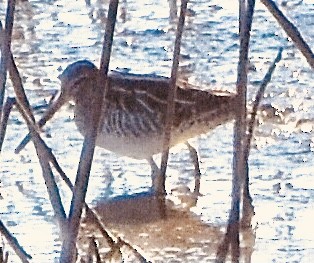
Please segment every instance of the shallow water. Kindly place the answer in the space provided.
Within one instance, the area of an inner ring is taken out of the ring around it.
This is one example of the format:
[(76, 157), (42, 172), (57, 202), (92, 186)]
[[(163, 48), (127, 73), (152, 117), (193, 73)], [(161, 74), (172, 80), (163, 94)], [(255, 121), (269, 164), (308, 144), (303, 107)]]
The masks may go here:
[[(257, 2), (253, 27), (250, 60), (255, 67), (249, 76), (249, 98), (254, 95), (262, 78), (280, 46), (284, 47), (283, 59), (278, 66), (268, 87), (263, 103), (265, 111), (257, 129), (250, 158), (251, 191), (256, 211), (254, 222), (257, 231), (251, 262), (309, 262), (314, 253), (314, 232), (311, 222), (314, 215), (314, 163), (313, 159), (314, 143), (313, 71), (285, 35), (265, 8)], [(34, 105), (41, 103), (59, 88), (58, 75), (69, 64), (80, 59), (88, 59), (98, 64), (101, 50), (104, 28), (103, 14), (106, 14), (107, 2), (93, 1), (89, 7), (84, 1), (59, 1), (20, 2), (17, 8), (12, 49), (30, 101)], [(57, 229), (34, 148), (31, 144), (17, 156), (13, 151), (27, 129), (19, 113), (13, 110), (1, 155), (0, 176), (0, 194), (1, 219), (33, 258), (33, 262), (57, 262), (60, 246)], [(188, 17), (182, 46), (181, 77), (202, 88), (220, 89), (234, 91), (235, 87), (238, 51), (237, 28), (237, 6), (227, 5), (228, 1), (204, 1), (190, 2), (190, 7), (195, 13)], [(175, 26), (169, 22), (168, 2), (152, 1), (127, 1), (126, 21), (120, 15), (117, 25), (110, 67), (138, 73), (154, 73), (169, 76), (170, 72)], [(216, 129), (213, 133), (192, 140), (192, 144), (199, 150), (201, 162), (201, 195), (196, 206), (191, 210), (200, 222), (220, 231), (227, 221), (230, 204), (232, 148), (232, 123)], [(117, 156), (102, 149), (96, 149), (87, 198), (89, 203), (94, 205), (111, 197), (148, 191), (150, 184), (150, 170), (145, 161), (137, 161)], [(74, 178), (83, 139), (74, 126), (72, 106), (65, 106), (45, 128), (44, 137), (69, 177)], [(192, 168), (187, 150), (183, 147), (179, 147), (171, 153), (167, 181), (167, 191), (185, 185), (193, 188)], [(314, 6), (312, 0), (307, 0), (296, 6), (297, 1), (289, 1), (287, 6), (282, 8), (301, 31), (310, 46), (314, 47)], [(153, 260), (161, 260), (160, 255), (174, 254), (178, 256), (163, 258), (168, 262), (185, 262), (187, 254), (178, 252), (179, 244), (172, 244), (174, 248), (166, 247), (161, 254), (149, 253)], [(180, 251), (190, 252), (189, 262), (211, 262), (214, 255), (206, 255), (196, 247), (188, 249), (183, 246)], [(71, 193), (60, 183), (67, 211)], [(0, 13), (3, 20), (6, 4), (1, 3)], [(12, 262), (18, 262), (17, 258), (11, 256)], [(11, 86), (7, 94), (13, 96)], [(201, 248), (204, 243), (196, 243)]]

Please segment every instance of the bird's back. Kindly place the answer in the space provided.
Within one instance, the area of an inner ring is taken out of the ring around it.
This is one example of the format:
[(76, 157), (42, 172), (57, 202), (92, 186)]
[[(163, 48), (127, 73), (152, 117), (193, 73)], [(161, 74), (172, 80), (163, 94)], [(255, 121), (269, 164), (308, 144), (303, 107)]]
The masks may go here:
[[(112, 151), (131, 157), (140, 159), (147, 158), (161, 151), (167, 107), (167, 101), (170, 84), (169, 78), (152, 75), (142, 75), (114, 72), (110, 72), (108, 80), (109, 87), (106, 98), (104, 121), (99, 132), (97, 142), (98, 145)], [(173, 117), (173, 124), (171, 136), (171, 147), (203, 133), (207, 133), (210, 130), (234, 118), (234, 113), (236, 105), (235, 95), (228, 93), (221, 94), (210, 91), (204, 91), (196, 89), (184, 88), (177, 87), (177, 92), (175, 102), (175, 113)], [(86, 105), (82, 103), (76, 107), (76, 123), (83, 134), (87, 124), (86, 117), (83, 118)]]

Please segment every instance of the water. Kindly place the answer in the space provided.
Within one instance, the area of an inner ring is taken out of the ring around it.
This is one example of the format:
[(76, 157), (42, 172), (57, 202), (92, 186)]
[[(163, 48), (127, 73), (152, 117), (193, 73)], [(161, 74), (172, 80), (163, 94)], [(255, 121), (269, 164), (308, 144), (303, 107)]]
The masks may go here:
[[(314, 140), (313, 71), (264, 7), (257, 3), (253, 27), (250, 60), (256, 70), (250, 72), (249, 98), (253, 97), (263, 76), (274, 58), (280, 45), (284, 47), (283, 59), (278, 66), (267, 89), (263, 104), (269, 114), (261, 119), (257, 129), (250, 157), (250, 169), (251, 187), (255, 208), (254, 226), (257, 226), (252, 262), (310, 262), (310, 258), (314, 253), (314, 234), (312, 224), (314, 199), (313, 158)], [(93, 1), (89, 7), (84, 1), (59, 1), (24, 1), (17, 4), (12, 49), (30, 102), (35, 105), (40, 104), (59, 88), (58, 76), (67, 65), (79, 59), (88, 59), (99, 64), (104, 28), (103, 14), (106, 14), (107, 2)], [(12, 153), (27, 129), (18, 111), (13, 111), (9, 121), (8, 131), (1, 156), (0, 176), (1, 210), (1, 219), (33, 258), (33, 262), (57, 262), (60, 245), (57, 229), (34, 148), (30, 145), (18, 155)], [(228, 1), (195, 1), (188, 5), (196, 13), (188, 17), (182, 47), (181, 75), (199, 87), (235, 91), (238, 50), (237, 30), (237, 6)], [(175, 26), (169, 22), (168, 2), (152, 1), (127, 1), (126, 22), (119, 12), (110, 67), (138, 73), (154, 73), (170, 76)], [(230, 204), (232, 148), (232, 123), (191, 141), (200, 152), (202, 177), (200, 197), (197, 206), (191, 209), (196, 216), (189, 224), (200, 224), (204, 231), (222, 232), (227, 220)], [(148, 191), (150, 183), (150, 170), (145, 161), (136, 161), (109, 153), (102, 149), (96, 149), (87, 198), (88, 203), (94, 204), (111, 197)], [(82, 139), (73, 122), (73, 112), (71, 106), (65, 106), (45, 128), (44, 137), (69, 177), (74, 179), (82, 143)], [(200, 262), (212, 262), (214, 255), (208, 240), (191, 227), (191, 231), (186, 230), (185, 243), (174, 240), (161, 249), (157, 244), (160, 240), (152, 235), (150, 248), (143, 245), (142, 249), (157, 262)], [(185, 185), (193, 188), (192, 168), (185, 146), (172, 151), (168, 172), (167, 191)], [(310, 47), (314, 45), (314, 34), (312, 29), (314, 22), (314, 6), (312, 0), (307, 0), (298, 5), (293, 0), (281, 7), (299, 29)], [(62, 195), (68, 211), (71, 194), (60, 181)], [(148, 235), (150, 226), (132, 227), (144, 237)], [(0, 13), (3, 22), (6, 4), (1, 3)], [(12, 96), (13, 92), (10, 86), (7, 94)], [(18, 262), (17, 258), (11, 255), (12, 262)], [(141, 245), (135, 237), (133, 244)]]

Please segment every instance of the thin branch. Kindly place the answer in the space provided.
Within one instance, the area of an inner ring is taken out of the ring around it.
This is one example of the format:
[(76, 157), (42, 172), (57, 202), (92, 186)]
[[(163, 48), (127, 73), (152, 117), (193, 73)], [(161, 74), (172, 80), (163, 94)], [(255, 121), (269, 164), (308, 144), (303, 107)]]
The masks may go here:
[(105, 109), (107, 94), (108, 93), (107, 76), (109, 70), (109, 66), (113, 40), (114, 31), (116, 20), (118, 5), (119, 0), (110, 0), (107, 18), (106, 28), (104, 38), (103, 46), (99, 71), (98, 82), (98, 87), (104, 87), (103, 93), (99, 95), (102, 99), (102, 102), (100, 103), (99, 116), (97, 125), (103, 123), (106, 113)]
[(93, 236), (89, 238), (89, 244), (88, 255), (87, 255), (88, 257), (87, 262), (93, 262), (93, 255), (95, 255), (96, 259), (96, 263), (101, 263), (101, 260), (98, 247), (94, 236)]
[(39, 133), (39, 130), (35, 122), (35, 118), (31, 109), (31, 107), (26, 95), (23, 87), (22, 80), (19, 73), (11, 51), (10, 51), (9, 55), (8, 68), (9, 73), (14, 89), (16, 97), (16, 99), (18, 103), (21, 107), (21, 109), (24, 113), (24, 117), (27, 118), (29, 123), (33, 123), (33, 128), (37, 131), (35, 132)]
[(19, 87), (17, 92), (16, 95), (16, 100), (19, 101), (23, 111), (25, 112), (24, 116), (29, 119), (29, 122), (35, 122), (35, 119), (32, 113), (31, 107), (28, 100), (24, 90), (23, 87), (22, 80), (18, 72), (18, 70), (13, 57), (10, 47), (6, 49), (5, 37), (6, 39), (6, 30), (3, 30), (3, 28), (1, 22), (0, 23), (0, 39), (5, 40), (0, 43), (1, 47), (1, 51), (6, 54), (7, 65), (6, 65), (10, 75), (13, 86), (14, 87)]
[[(117, 14), (118, 0), (111, 0), (109, 4), (108, 17), (105, 34), (98, 81), (96, 89), (94, 109), (91, 116), (92, 124), (85, 137), (80, 158), (80, 160), (73, 192), (68, 221), (68, 233), (62, 245), (62, 249), (61, 253), (60, 262), (65, 263), (70, 263), (75, 262), (76, 255), (76, 242), (78, 234), (82, 210), (83, 208), (88, 185), (89, 177), (94, 153), (95, 143), (98, 131), (100, 117), (103, 109), (102, 105), (106, 87), (107, 87), (106, 83), (109, 66), (114, 28)], [(102, 88), (104, 84), (105, 88)]]
[(27, 259), (32, 259), (32, 255), (31, 257), (23, 248), (19, 243), (17, 240), (9, 231), (5, 226), (1, 220), (0, 221), (0, 232), (6, 239), (12, 248), (15, 252), (18, 257), (20, 258), (23, 263), (29, 263), (29, 260)]
[(247, 71), (250, 33), (254, 11), (255, 1), (239, 0), (239, 20), (240, 42), (240, 49), (238, 67), (237, 84), (238, 106), (236, 113), (234, 128), (234, 148), (233, 163), (232, 196), (231, 210), (230, 210), (227, 229), (225, 236), (217, 251), (216, 262), (225, 262), (226, 256), (231, 243), (231, 252), (232, 262), (239, 262), (240, 253), (239, 240), (239, 229), (240, 207), (240, 202), (245, 172), (247, 165), (247, 161), (244, 157), (243, 140), (245, 138), (246, 128), (246, 105), (247, 83)]
[[(244, 159), (248, 160), (251, 147), (251, 141), (253, 137), (256, 116), (259, 104), (262, 98), (267, 85), (270, 82), (272, 75), (277, 63), (281, 60), (282, 48), (280, 48), (276, 58), (268, 70), (268, 71), (264, 77), (261, 85), (258, 91), (254, 102), (250, 120), (248, 124), (246, 140), (244, 144)], [(249, 192), (249, 180), (248, 167), (245, 171), (245, 179), (243, 187), (243, 211), (241, 223), (242, 228), (251, 227), (251, 220), (254, 214), (254, 208), (252, 204), (252, 198)]]
[[(7, 76), (7, 68), (9, 53), (10, 48), (11, 44), (12, 35), (14, 18), (15, 4), (15, 0), (9, 0), (7, 5), (6, 16), (5, 25), (5, 29), (4, 34), (2, 34), (3, 43), (1, 43), (1, 55), (0, 76), (0, 117), (2, 117), (2, 110), (5, 93), (5, 88)], [(0, 22), (1, 30), (2, 28), (2, 23)]]
[[(0, 39), (2, 39), (1, 43), (0, 43), (3, 56), (1, 63), (1, 72), (0, 77), (1, 83), (3, 86), (1, 91), (0, 89), (0, 100), (1, 112), (4, 98), (4, 89), (6, 81), (6, 73), (8, 68), (10, 76), (15, 75), (15, 77), (12, 81), (16, 82), (12, 84), (19, 87), (23, 86), (22, 85), (22, 81), (18, 73), (16, 76), (14, 72), (17, 72), (17, 68), (15, 64), (13, 56), (11, 52), (11, 41), (13, 26), (15, 5), (15, 1), (13, 0), (8, 2), (7, 14), (6, 19), (5, 30), (3, 30), (2, 24), (0, 21)], [(24, 102), (19, 104), (21, 104), (22, 110), (26, 112), (25, 116), (32, 119), (33, 123), (35, 120), (30, 109), (31, 108), (24, 91), (24, 89), (15, 95), (17, 96), (16, 100)], [(2, 111), (1, 114), (2, 117)], [(25, 108), (24, 106), (25, 103)]]
[[(241, 221), (243, 227), (245, 221), (248, 226), (251, 226), (251, 219), (254, 214), (254, 207), (252, 203), (253, 201), (249, 189), (249, 172), (248, 159), (245, 154), (246, 148), (245, 142), (247, 126), (247, 108), (246, 104), (247, 82), (247, 73), (246, 71), (245, 90), (245, 97), (243, 97), (243, 101), (245, 104), (243, 111), (243, 122), (241, 140), (241, 152), (239, 155), (239, 174), (242, 178), (241, 182), (242, 186), (241, 185), (242, 197), (242, 219)], [(244, 34), (248, 36), (244, 38), (248, 40), (247, 47), (247, 53), (249, 52), (248, 48), (250, 39), (250, 33), (252, 26), (253, 17), (255, 5), (255, 0), (248, 0), (246, 4), (247, 6), (246, 15), (244, 18), (246, 24), (244, 26)], [(246, 68), (248, 61), (248, 53), (247, 57)], [(232, 246), (233, 241), (230, 245)], [(238, 248), (235, 249), (238, 250)]]
[(256, 117), (258, 108), (260, 104), (260, 102), (264, 95), (265, 90), (270, 81), (271, 81), (272, 75), (276, 67), (276, 66), (281, 59), (282, 58), (282, 54), (283, 48), (280, 48), (275, 59), (269, 68), (262, 81), (259, 89), (256, 95), (254, 102), (250, 119), (248, 125), (248, 129), (245, 146), (244, 148), (245, 150), (245, 157), (248, 158), (249, 156), (251, 141), (253, 137), (254, 130)]
[(289, 20), (272, 0), (261, 0), (261, 2), (265, 5), (275, 18), (280, 25), (291, 39), (304, 56), (311, 67), (314, 69), (314, 55), (309, 46), (303, 38), (296, 26), (291, 22)]
[(2, 117), (1, 121), (0, 134), (0, 153), (2, 150), (2, 148), (6, 132), (8, 119), (12, 108), (13, 106), (16, 102), (15, 98), (9, 97), (8, 97), (3, 107)]
[(62, 204), (61, 197), (50, 166), (48, 157), (46, 153), (46, 145), (36, 130), (34, 126), (34, 123), (30, 123), (19, 103), (16, 104), (17, 108), (25, 120), (29, 130), (31, 132), (35, 148), (39, 161), (40, 165), (42, 169), (42, 173), (44, 178), (50, 200), (54, 212), (59, 224), (61, 237), (62, 239), (62, 233), (63, 235), (66, 228), (65, 222), (66, 220), (66, 216), (64, 208)]
[[(116, 21), (118, 4), (119, 0), (111, 0), (109, 4), (106, 26), (102, 51), (99, 72), (101, 77), (106, 77), (109, 69), (110, 58), (111, 54), (113, 39), (115, 25)], [(103, 82), (102, 85), (104, 84)]]
[(169, 153), (169, 149), (173, 119), (174, 112), (175, 108), (175, 104), (174, 99), (175, 101), (177, 87), (176, 84), (179, 61), (181, 42), (183, 31), (188, 0), (182, 0), (181, 3), (180, 17), (179, 18), (176, 36), (174, 48), (173, 61), (170, 80), (170, 87), (167, 102), (167, 111), (166, 115), (165, 126), (164, 124), (165, 129), (163, 141), (163, 149), (161, 161), (161, 165), (159, 178), (161, 181), (158, 185), (160, 189), (155, 189), (159, 195), (165, 195), (165, 176), (166, 172)]
[[(48, 113), (47, 110), (45, 113), (37, 123), (38, 129), (42, 128), (47, 122), (49, 120), (54, 116), (52, 115), (56, 112), (50, 111), (48, 109)], [(20, 151), (24, 149), (24, 148), (30, 141), (32, 137), (30, 133), (28, 133), (19, 144), (16, 148), (14, 152), (17, 154), (21, 152)], [(54, 94), (49, 103), (48, 108), (52, 104), (54, 99), (55, 99), (56, 94)]]
[(124, 240), (123, 240), (120, 238), (118, 238), (118, 243), (120, 247), (125, 246), (130, 249), (135, 256), (139, 259), (139, 262), (144, 263), (149, 263), (150, 261), (145, 258), (142, 254), (138, 252), (138, 250), (134, 248), (134, 247)]

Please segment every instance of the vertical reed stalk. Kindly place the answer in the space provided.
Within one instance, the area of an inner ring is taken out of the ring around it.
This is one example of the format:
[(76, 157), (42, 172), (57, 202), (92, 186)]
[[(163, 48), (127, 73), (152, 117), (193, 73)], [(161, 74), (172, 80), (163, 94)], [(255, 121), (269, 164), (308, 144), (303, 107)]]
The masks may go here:
[(234, 127), (234, 145), (233, 168), (232, 191), (232, 196), (231, 209), (229, 215), (227, 230), (223, 240), (217, 251), (216, 262), (225, 262), (226, 256), (231, 244), (231, 254), (232, 262), (239, 262), (240, 252), (239, 230), (240, 206), (241, 195), (243, 188), (244, 177), (246, 173), (246, 169), (248, 168), (247, 161), (244, 157), (244, 149), (243, 144), (246, 134), (246, 106), (248, 59), (250, 33), (255, 3), (255, 0), (239, 0), (239, 22), (240, 44), (239, 60), (238, 64), (237, 85), (236, 84), (238, 99), (238, 105)]
[(165, 130), (163, 142), (163, 150), (162, 154), (160, 174), (159, 178), (162, 183), (157, 185), (162, 189), (156, 189), (158, 195), (165, 195), (165, 176), (166, 172), (169, 153), (169, 148), (171, 137), (171, 131), (173, 120), (173, 116), (175, 108), (175, 104), (174, 99), (175, 101), (177, 87), (176, 84), (179, 61), (181, 42), (183, 31), (188, 0), (182, 0), (181, 3), (180, 17), (179, 18), (176, 36), (174, 48), (173, 61), (170, 80), (170, 88), (167, 101), (167, 110), (165, 124)]
[(94, 109), (91, 116), (92, 122), (91, 128), (87, 133), (84, 139), (83, 147), (81, 153), (76, 179), (74, 187), (69, 216), (68, 221), (68, 233), (62, 245), (62, 249), (61, 253), (60, 262), (65, 263), (71, 263), (76, 261), (76, 242), (79, 229), (82, 210), (85, 202), (85, 198), (87, 190), (91, 167), (94, 153), (95, 143), (97, 135), (100, 117), (101, 117), (103, 100), (107, 87), (106, 83), (109, 66), (114, 29), (117, 14), (118, 0), (111, 0), (109, 6), (106, 28), (101, 59), (97, 89), (97, 95), (95, 101)]
[[(15, 4), (15, 0), (9, 0), (7, 6), (6, 14), (5, 27), (4, 34), (2, 34), (3, 38), (3, 43), (2, 43), (0, 72), (0, 116), (2, 120), (2, 111), (5, 94), (5, 90), (7, 75), (7, 66), (8, 62), (9, 52), (11, 45), (14, 18)], [(1, 27), (2, 29), (2, 25), (1, 23)]]

